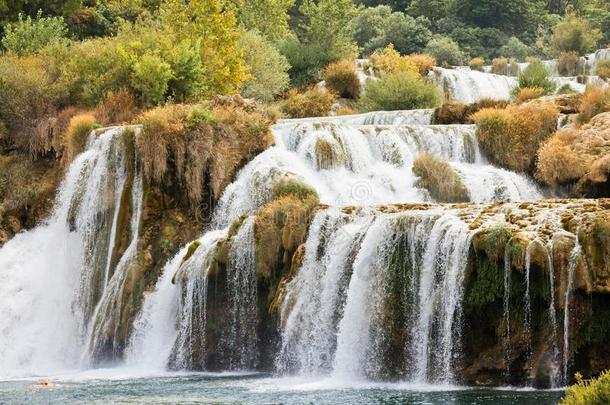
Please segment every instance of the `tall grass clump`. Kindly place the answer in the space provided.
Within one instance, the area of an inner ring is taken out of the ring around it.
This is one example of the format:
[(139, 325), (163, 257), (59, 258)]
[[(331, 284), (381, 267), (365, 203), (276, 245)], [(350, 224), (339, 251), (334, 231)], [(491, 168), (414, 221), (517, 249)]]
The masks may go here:
[(326, 87), (340, 97), (344, 98), (355, 99), (359, 97), (361, 88), (360, 81), (356, 71), (356, 67), (354, 63), (346, 60), (343, 60), (329, 65), (324, 68), (322, 72), (322, 77), (325, 81)]
[(483, 69), (485, 61), (483, 58), (479, 57), (475, 57), (470, 60), (469, 65), (469, 66), (471, 70), (479, 71), (483, 71)]
[(387, 75), (379, 80), (368, 79), (366, 90), (359, 103), (359, 110), (364, 112), (380, 110), (388, 111), (408, 109), (431, 108), (437, 107), (441, 103), (442, 97), (437, 87), (416, 73), (399, 71)]
[(85, 113), (76, 115), (70, 120), (64, 136), (64, 143), (65, 147), (64, 154), (64, 158), (67, 163), (71, 162), (75, 156), (81, 153), (85, 149), (89, 136), (96, 125), (96, 118), (91, 114)]
[(514, 95), (514, 99), (517, 104), (521, 104), (528, 101), (539, 98), (545, 95), (545, 89), (538, 87), (528, 87), (524, 88), (520, 88), (518, 92)]
[(578, 109), (579, 112), (577, 118), (578, 123), (582, 125), (590, 121), (595, 116), (603, 112), (610, 111), (610, 90), (595, 86), (589, 86), (585, 91), (581, 97)]
[(551, 74), (540, 61), (534, 60), (518, 75), (518, 85), (513, 92), (516, 94), (523, 88), (535, 88), (535, 87), (543, 89), (545, 95), (552, 94), (556, 88), (556, 84), (551, 78)]
[(561, 76), (574, 76), (578, 74), (579, 57), (578, 53), (572, 51), (570, 52), (564, 52), (560, 53), (557, 61), (558, 65), (558, 71)]
[(532, 173), (539, 145), (544, 141), (556, 130), (558, 111), (554, 105), (545, 103), (533, 105), (531, 103), (516, 106), (510, 105), (503, 109), (490, 108), (481, 110), (473, 115), (473, 120), (477, 126), (477, 136), (482, 150), (492, 162), (506, 168), (516, 171)]
[(606, 80), (610, 79), (610, 60), (602, 60), (597, 63), (596, 70), (596, 75), (597, 75), (604, 80)]
[(429, 153), (423, 153), (417, 157), (413, 164), (413, 173), (419, 177), (416, 186), (427, 189), (434, 198), (440, 202), (465, 202), (469, 201), (469, 195), (460, 177), (451, 166), (450, 164), (444, 161), (437, 159)]

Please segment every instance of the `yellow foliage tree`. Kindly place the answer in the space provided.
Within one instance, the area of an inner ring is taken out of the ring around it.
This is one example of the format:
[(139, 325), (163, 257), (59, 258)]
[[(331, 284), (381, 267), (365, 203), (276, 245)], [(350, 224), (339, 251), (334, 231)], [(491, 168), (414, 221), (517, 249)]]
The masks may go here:
[(229, 93), (237, 91), (242, 83), (249, 78), (248, 72), (243, 57), (243, 53), (238, 46), (239, 32), (236, 25), (236, 20), (234, 7), (229, 1), (221, 0), (191, 0), (187, 2), (180, 0), (166, 0), (161, 6), (161, 14), (164, 27), (180, 41), (187, 40), (199, 46), (203, 63), (202, 80), (206, 93), (210, 95), (216, 93)]

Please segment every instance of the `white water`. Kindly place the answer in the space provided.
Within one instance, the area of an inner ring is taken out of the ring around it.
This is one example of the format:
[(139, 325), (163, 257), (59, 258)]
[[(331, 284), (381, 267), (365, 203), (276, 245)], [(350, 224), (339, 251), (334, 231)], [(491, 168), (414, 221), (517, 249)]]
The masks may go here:
[(453, 100), (466, 103), (473, 103), (485, 98), (500, 100), (509, 100), (511, 96), (511, 92), (517, 85), (516, 78), (508, 76), (492, 74), (463, 68), (450, 69), (435, 67), (428, 75), (429, 79), (436, 84), (441, 91), (448, 93), (450, 98)]
[(511, 340), (510, 317), (510, 296), (511, 280), (510, 276), (511, 270), (511, 240), (509, 240), (505, 247), (504, 258), (504, 294), (503, 301), (504, 339), (503, 343), (504, 349), (504, 355), (507, 367), (506, 372), (507, 378), (510, 374), (510, 369), (509, 367), (511, 359)]
[(578, 229), (575, 235), (575, 242), (574, 247), (570, 255), (567, 270), (567, 281), (565, 291), (564, 302), (563, 339), (563, 371), (562, 376), (564, 385), (568, 383), (569, 378), (568, 374), (569, 362), (571, 356), (570, 349), (570, 303), (574, 279), (574, 273), (578, 265), (582, 249), (578, 239)]
[[(39, 375), (80, 367), (81, 352), (86, 344), (89, 316), (106, 290), (105, 282), (108, 272), (107, 261), (115, 244), (110, 239), (116, 224), (117, 205), (126, 174), (126, 162), (116, 139), (123, 129), (113, 128), (96, 135), (92, 135), (86, 152), (78, 156), (71, 165), (60, 188), (53, 215), (43, 224), (30, 231), (19, 234), (0, 249), (0, 376)], [(139, 192), (137, 185), (132, 193)]]

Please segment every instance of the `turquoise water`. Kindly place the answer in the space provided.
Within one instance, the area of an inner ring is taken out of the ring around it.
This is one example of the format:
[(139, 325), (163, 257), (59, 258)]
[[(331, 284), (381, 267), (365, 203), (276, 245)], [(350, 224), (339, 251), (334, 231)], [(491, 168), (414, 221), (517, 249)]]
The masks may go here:
[(397, 404), (489, 404), (498, 405), (521, 404), (543, 405), (556, 403), (562, 395), (562, 391), (547, 391), (504, 389), (472, 389), (453, 387), (420, 386), (407, 384), (341, 383), (330, 379), (314, 381), (294, 378), (278, 378), (257, 374), (209, 374), (205, 373), (136, 378), (109, 373), (94, 373), (48, 378), (53, 385), (45, 388), (36, 386), (37, 380), (0, 381), (0, 403), (5, 404), (214, 404), (380, 404), (388, 405)]

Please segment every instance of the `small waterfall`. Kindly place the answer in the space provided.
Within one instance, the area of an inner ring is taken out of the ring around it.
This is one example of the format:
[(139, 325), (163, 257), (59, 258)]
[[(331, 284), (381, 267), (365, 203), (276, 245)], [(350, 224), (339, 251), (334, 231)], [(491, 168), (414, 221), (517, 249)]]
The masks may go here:
[(229, 304), (231, 308), (231, 315), (227, 345), (227, 351), (231, 369), (252, 369), (256, 367), (258, 358), (257, 323), (258, 316), (257, 311), (257, 293), (254, 230), (254, 217), (249, 217), (244, 221), (232, 242), (229, 254), (229, 265), (228, 284)]
[(471, 70), (467, 68), (445, 69), (446, 68), (435, 67), (428, 75), (429, 79), (435, 83), (440, 90), (448, 94), (449, 98), (456, 101), (467, 103), (473, 103), (479, 101), (484, 98), (488, 98), (502, 100), (509, 100), (511, 96), (511, 91), (517, 84), (516, 78)]
[(549, 320), (551, 325), (552, 351), (552, 356), (551, 385), (553, 387), (559, 386), (559, 375), (560, 371), (557, 364), (558, 362), (559, 351), (557, 345), (557, 320), (555, 304), (554, 270), (554, 266), (552, 254), (552, 243), (546, 247), (548, 262), (548, 266), (550, 286)]
[(531, 293), (530, 289), (531, 279), (531, 257), (534, 240), (530, 240), (526, 246), (525, 261), (525, 282), (526, 284), (524, 300), (524, 320), (525, 330), (528, 336), (526, 355), (527, 353), (527, 364), (531, 363), (532, 349), (532, 342), (533, 338), (532, 333), (532, 325), (531, 302)]
[(178, 327), (177, 334), (169, 361), (170, 367), (176, 369), (205, 369), (205, 364), (207, 309), (208, 275), (217, 244), (227, 236), (227, 229), (208, 232), (197, 242), (198, 246), (191, 256), (182, 263), (174, 275), (173, 282), (180, 284), (180, 293), (177, 312), (178, 316)]
[(506, 245), (504, 255), (504, 287), (503, 308), (504, 330), (503, 347), (504, 345), (504, 355), (506, 362), (506, 377), (508, 378), (510, 375), (511, 349), (511, 340), (510, 317), (510, 293), (511, 255), (511, 246), (512, 238)]
[[(61, 185), (51, 217), (33, 230), (19, 234), (0, 249), (0, 304), (0, 371), (16, 375), (33, 375), (78, 368), (82, 351), (86, 343), (86, 333), (90, 326), (89, 322), (121, 262), (123, 254), (116, 243), (118, 239), (120, 210), (134, 210), (134, 205), (122, 203), (122, 197), (128, 194), (135, 205), (139, 204), (141, 187), (137, 185), (127, 187), (130, 176), (136, 175), (129, 169), (133, 158), (125, 154), (120, 140), (125, 128), (111, 128), (91, 134), (85, 153), (78, 155), (69, 168)], [(136, 214), (130, 217), (132, 232), (138, 219)]]
[(582, 250), (578, 238), (578, 229), (575, 235), (575, 244), (570, 255), (567, 271), (567, 283), (565, 291), (564, 304), (563, 336), (563, 374), (562, 372), (563, 382), (564, 387), (569, 382), (568, 373), (570, 354), (569, 341), (570, 319), (570, 303), (574, 279), (574, 273), (578, 264)]

